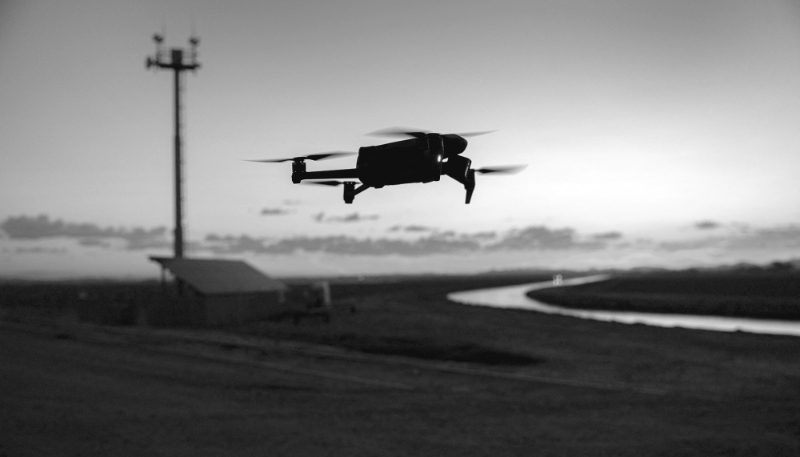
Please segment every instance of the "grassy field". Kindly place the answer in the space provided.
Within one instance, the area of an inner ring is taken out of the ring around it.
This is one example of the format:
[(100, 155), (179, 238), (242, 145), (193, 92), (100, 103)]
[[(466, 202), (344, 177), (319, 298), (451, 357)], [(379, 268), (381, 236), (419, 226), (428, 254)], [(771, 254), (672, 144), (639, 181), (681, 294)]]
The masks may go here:
[(261, 322), (237, 330), (270, 338), (297, 340), (334, 346), (368, 353), (398, 355), (437, 360), (447, 360), (502, 365), (522, 365), (536, 363), (536, 358), (529, 356), (509, 345), (501, 345), (495, 340), (480, 339), (466, 330), (462, 332), (454, 331), (451, 313), (453, 308), (459, 309), (460, 305), (446, 306), (443, 310), (437, 306), (448, 293), (473, 288), (484, 288), (549, 280), (551, 275), (400, 277), (387, 281), (345, 282), (331, 283), (331, 291), (334, 301), (335, 317), (329, 325), (318, 325), (313, 321), (295, 326), (286, 326), (281, 323)]
[(0, 318), (0, 455), (438, 455), (601, 455), (617, 456), (800, 455), (800, 338), (612, 324), (522, 311), (465, 306), (446, 301), (446, 292), (529, 282), (546, 277), (403, 278), (385, 282), (337, 283), (332, 286), (334, 305), (330, 324), (318, 319), (258, 323), (215, 330), (104, 326), (58, 319), (70, 306), (35, 299), (25, 306), (40, 309), (38, 314), (26, 314), (20, 300)]
[(546, 289), (527, 293), (530, 297), (544, 302), (569, 308), (604, 310), (727, 316), (771, 319), (800, 320), (800, 271), (754, 271), (750, 272), (682, 272), (619, 276), (606, 281), (570, 287)]

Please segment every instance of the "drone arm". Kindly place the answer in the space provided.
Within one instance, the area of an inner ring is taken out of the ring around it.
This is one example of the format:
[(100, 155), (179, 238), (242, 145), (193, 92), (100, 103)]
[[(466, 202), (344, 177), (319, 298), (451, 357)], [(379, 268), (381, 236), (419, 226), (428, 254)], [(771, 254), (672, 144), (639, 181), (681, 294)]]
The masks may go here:
[(358, 179), (357, 169), (351, 169), (327, 170), (319, 171), (312, 171), (292, 172), (292, 179), (293, 183), (299, 183), (303, 180), (310, 179)]
[(464, 185), (466, 192), (466, 198), (465, 203), (469, 204), (475, 188), (475, 170), (471, 169), (471, 160), (462, 156), (450, 157), (443, 167), (442, 172)]

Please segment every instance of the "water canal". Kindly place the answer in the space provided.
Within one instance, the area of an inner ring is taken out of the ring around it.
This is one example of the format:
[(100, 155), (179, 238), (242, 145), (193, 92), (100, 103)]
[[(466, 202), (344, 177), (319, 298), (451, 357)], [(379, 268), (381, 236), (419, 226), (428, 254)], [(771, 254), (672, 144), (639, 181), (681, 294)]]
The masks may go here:
[[(551, 305), (534, 300), (525, 295), (528, 291), (554, 287), (554, 281), (543, 282), (458, 292), (448, 294), (447, 298), (452, 301), (466, 305), (485, 306), (498, 308), (521, 309), (550, 314), (555, 314), (585, 319), (628, 324), (641, 324), (662, 327), (677, 327), (693, 329), (730, 332), (737, 331), (765, 334), (800, 336), (800, 322), (796, 321), (764, 320), (760, 319), (674, 314), (670, 314), (572, 309)], [(560, 286), (568, 286), (600, 281), (608, 279), (607, 274), (562, 280)]]

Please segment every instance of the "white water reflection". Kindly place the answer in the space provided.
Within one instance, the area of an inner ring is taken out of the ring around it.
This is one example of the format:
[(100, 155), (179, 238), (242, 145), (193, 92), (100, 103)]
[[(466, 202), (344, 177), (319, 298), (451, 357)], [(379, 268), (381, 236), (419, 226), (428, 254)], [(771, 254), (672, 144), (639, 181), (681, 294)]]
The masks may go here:
[[(525, 296), (528, 291), (554, 287), (551, 281), (512, 286), (459, 292), (448, 294), (447, 299), (461, 304), (530, 310), (550, 314), (556, 314), (586, 319), (629, 324), (643, 324), (662, 327), (675, 327), (719, 331), (739, 331), (766, 334), (800, 336), (800, 322), (726, 317), (670, 314), (572, 309), (546, 304)], [(596, 275), (582, 278), (566, 279), (562, 281), (562, 286), (576, 285), (605, 280), (610, 277), (606, 275)]]

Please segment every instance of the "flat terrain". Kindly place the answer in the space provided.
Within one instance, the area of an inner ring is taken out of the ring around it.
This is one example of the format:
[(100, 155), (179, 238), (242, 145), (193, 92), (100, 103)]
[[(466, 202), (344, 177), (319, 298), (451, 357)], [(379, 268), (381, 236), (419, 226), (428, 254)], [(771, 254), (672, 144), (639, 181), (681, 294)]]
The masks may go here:
[(445, 292), (496, 283), (529, 282), (537, 278), (478, 278), (409, 280), (388, 283), (335, 285), (333, 321), (267, 322), (216, 330), (105, 326), (77, 322), (74, 315), (25, 314), (19, 308), (5, 309), (0, 330), (0, 455), (546, 455), (800, 455), (800, 338), (653, 328), (587, 321), (528, 312), (464, 306), (446, 301)]

